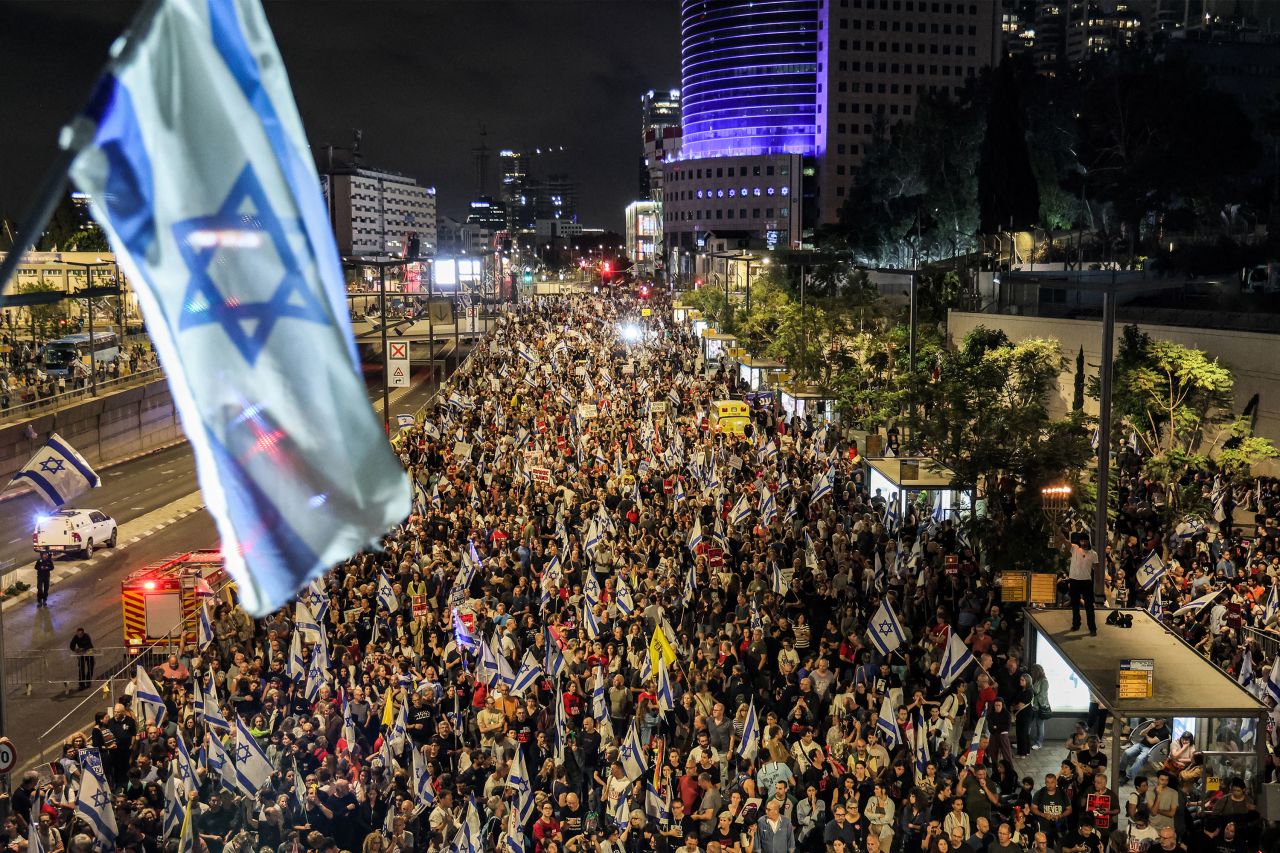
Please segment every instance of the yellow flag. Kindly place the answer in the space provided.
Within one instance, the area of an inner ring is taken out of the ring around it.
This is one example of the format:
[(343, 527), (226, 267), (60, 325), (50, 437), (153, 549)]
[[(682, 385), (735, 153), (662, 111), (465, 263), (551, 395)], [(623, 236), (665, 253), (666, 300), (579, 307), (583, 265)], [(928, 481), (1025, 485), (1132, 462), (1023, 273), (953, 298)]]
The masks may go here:
[(656, 674), (658, 670), (659, 657), (668, 666), (675, 662), (676, 658), (675, 652), (665, 635), (660, 624), (655, 626), (649, 646), (649, 652), (651, 659), (652, 671)]
[(393, 690), (389, 687), (385, 695), (385, 701), (381, 724), (383, 728), (389, 729), (393, 726), (395, 716), (392, 698)]

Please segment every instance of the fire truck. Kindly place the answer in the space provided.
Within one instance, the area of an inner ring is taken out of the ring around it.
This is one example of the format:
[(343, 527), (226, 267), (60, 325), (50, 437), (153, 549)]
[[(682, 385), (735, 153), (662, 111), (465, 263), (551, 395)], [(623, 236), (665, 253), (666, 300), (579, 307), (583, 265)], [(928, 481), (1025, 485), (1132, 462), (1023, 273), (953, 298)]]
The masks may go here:
[(199, 609), (205, 600), (212, 602), (216, 592), (227, 583), (221, 551), (204, 550), (179, 554), (130, 573), (122, 582), (123, 628), (125, 647), (139, 649), (158, 641), (179, 641), (189, 644), (195, 643)]

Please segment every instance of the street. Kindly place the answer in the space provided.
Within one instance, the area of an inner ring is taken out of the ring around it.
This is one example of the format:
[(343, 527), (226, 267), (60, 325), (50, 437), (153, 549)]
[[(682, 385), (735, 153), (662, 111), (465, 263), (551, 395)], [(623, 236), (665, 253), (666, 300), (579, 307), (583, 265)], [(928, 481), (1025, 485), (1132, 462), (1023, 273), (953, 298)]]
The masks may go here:
[[(8, 698), (6, 731), (21, 732), (33, 750), (20, 755), (20, 767), (33, 766), (52, 757), (67, 736), (91, 724), (94, 712), (111, 704), (115, 693), (102, 694), (103, 679), (119, 670), (124, 662), (120, 582), (130, 572), (180, 552), (217, 547), (218, 536), (211, 517), (204, 511), (190, 446), (184, 443), (101, 470), (102, 486), (68, 503), (71, 507), (102, 509), (120, 524), (117, 548), (97, 550), (92, 558), (58, 557), (47, 608), (36, 608), (32, 590), (4, 603), (0, 623), (4, 641), (4, 685)], [(0, 561), (5, 589), (18, 580), (34, 586), (32, 531), (35, 518), (50, 509), (36, 494), (27, 493), (0, 503)], [(415, 413), (433, 394), (425, 368), (413, 371), (410, 387), (390, 389), (391, 415)], [(84, 627), (97, 648), (94, 689), (77, 690), (77, 662), (67, 645), (78, 627)], [(381, 413), (383, 392), (376, 372), (369, 383), (368, 398), (376, 413)], [(117, 680), (111, 688), (119, 691), (124, 682)]]

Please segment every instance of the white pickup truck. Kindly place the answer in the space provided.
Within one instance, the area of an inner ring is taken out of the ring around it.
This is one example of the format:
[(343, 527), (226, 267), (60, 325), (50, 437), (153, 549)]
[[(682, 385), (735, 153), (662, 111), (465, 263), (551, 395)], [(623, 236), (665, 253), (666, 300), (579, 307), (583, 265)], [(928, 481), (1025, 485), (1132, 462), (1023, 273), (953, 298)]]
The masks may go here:
[(117, 523), (103, 512), (89, 509), (61, 509), (38, 520), (33, 536), (33, 547), (39, 553), (79, 553), (88, 559), (96, 547), (103, 546), (114, 549), (117, 541), (118, 531)]

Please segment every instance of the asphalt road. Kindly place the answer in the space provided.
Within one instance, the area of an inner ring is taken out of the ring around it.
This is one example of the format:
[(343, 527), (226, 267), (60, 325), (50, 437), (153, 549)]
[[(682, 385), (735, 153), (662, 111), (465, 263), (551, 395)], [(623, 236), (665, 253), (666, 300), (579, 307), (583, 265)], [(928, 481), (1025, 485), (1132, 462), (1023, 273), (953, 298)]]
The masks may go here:
[[(107, 706), (130, 675), (115, 680), (104, 695), (104, 681), (124, 665), (120, 584), (127, 573), (180, 552), (216, 547), (219, 539), (211, 517), (200, 506), (192, 453), (185, 443), (101, 471), (103, 485), (71, 502), (70, 506), (100, 509), (116, 519), (122, 531), (117, 549), (98, 549), (90, 562), (72, 556), (58, 558), (48, 608), (37, 608), (30, 592), (2, 609), (5, 668), (3, 682), (8, 704), (3, 729), (19, 750), (19, 770), (50, 760), (70, 733), (87, 728), (95, 711)], [(5, 567), (4, 585), (30, 578), (34, 555), (30, 541), (35, 518), (48, 507), (32, 493), (0, 502), (0, 564)], [(85, 627), (98, 649), (94, 688), (78, 690), (75, 659), (68, 650), (69, 640), (78, 627)], [(391, 388), (391, 415), (415, 413), (434, 392), (425, 367), (413, 370), (410, 388)], [(369, 376), (368, 398), (376, 413), (382, 413), (380, 375)]]

